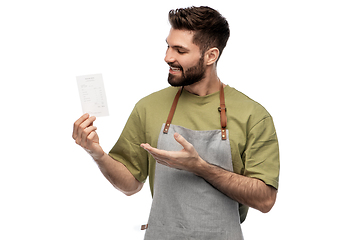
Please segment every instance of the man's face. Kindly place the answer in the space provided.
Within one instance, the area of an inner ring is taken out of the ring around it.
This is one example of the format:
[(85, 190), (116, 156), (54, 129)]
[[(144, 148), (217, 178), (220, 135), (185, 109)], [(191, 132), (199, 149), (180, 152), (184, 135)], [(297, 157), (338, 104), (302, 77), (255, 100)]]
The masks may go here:
[(201, 81), (205, 76), (205, 72), (204, 57), (201, 53), (199, 47), (192, 42), (193, 38), (193, 33), (189, 31), (183, 30), (179, 30), (171, 29), (169, 35), (167, 39), (168, 48), (166, 54), (165, 60), (170, 67), (168, 81), (170, 85), (175, 86), (186, 86)]

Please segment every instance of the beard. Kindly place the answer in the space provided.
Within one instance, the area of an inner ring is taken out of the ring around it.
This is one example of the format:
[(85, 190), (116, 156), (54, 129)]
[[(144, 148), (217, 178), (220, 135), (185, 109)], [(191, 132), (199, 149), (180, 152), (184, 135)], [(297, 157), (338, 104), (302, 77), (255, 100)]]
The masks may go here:
[(170, 66), (180, 68), (182, 72), (181, 76), (176, 76), (169, 73), (168, 79), (168, 83), (172, 86), (176, 87), (183, 86), (187, 86), (198, 82), (205, 78), (204, 56), (202, 56), (196, 65), (190, 68), (185, 71), (183, 69), (180, 65), (177, 65), (169, 64)]

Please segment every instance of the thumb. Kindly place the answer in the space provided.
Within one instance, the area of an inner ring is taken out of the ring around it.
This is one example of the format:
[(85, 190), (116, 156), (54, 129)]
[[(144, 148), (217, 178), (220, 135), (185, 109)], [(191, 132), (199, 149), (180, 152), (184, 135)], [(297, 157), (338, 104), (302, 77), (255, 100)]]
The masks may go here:
[(175, 133), (174, 136), (175, 140), (184, 147), (185, 150), (189, 150), (191, 149), (188, 149), (192, 147), (191, 143), (190, 143), (182, 136), (178, 133)]

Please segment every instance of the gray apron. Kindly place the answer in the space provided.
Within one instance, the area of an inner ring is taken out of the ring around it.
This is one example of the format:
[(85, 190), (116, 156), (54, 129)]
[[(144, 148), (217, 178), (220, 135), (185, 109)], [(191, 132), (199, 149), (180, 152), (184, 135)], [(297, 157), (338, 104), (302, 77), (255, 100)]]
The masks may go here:
[[(202, 178), (192, 173), (186, 171), (175, 169), (156, 163), (153, 200), (146, 232), (145, 235), (145, 240), (185, 240), (191, 239), (198, 240), (242, 240), (243, 238), (240, 224), (239, 209), (239, 204), (216, 189)], [(224, 139), (224, 136), (228, 135), (228, 131), (223, 129), (208, 131), (195, 131), (183, 127), (170, 124), (172, 117), (163, 125), (159, 136), (157, 148), (170, 151), (179, 151), (184, 148), (178, 143), (177, 143), (173, 136), (176, 131), (194, 146), (201, 158), (212, 164), (217, 165), (229, 171), (233, 171), (230, 144), (228, 138)], [(175, 108), (172, 108), (169, 115), (173, 115), (179, 97), (181, 93), (180, 90), (174, 101)]]

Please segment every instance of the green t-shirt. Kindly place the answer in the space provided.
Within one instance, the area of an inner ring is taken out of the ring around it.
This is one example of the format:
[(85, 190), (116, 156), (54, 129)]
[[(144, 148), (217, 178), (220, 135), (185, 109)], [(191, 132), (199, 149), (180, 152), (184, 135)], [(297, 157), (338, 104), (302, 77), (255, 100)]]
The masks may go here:
[[(226, 86), (224, 90), (226, 106), (227, 122), (234, 172), (245, 176), (259, 179), (277, 189), (279, 178), (279, 151), (277, 137), (272, 118), (268, 112), (259, 104), (230, 86)], [(165, 123), (178, 88), (169, 87), (152, 94), (140, 100), (134, 108), (126, 124), (120, 137), (109, 154), (114, 159), (123, 163), (138, 181), (143, 182), (149, 177), (151, 191), (153, 194), (153, 188), (155, 169), (155, 161), (149, 153), (140, 147), (140, 143), (149, 143), (152, 147), (157, 147), (158, 137), (163, 123)], [(181, 95), (173, 118), (172, 124), (199, 131), (220, 129), (220, 115), (218, 109), (220, 102), (218, 92), (202, 97), (190, 93), (184, 90)], [(243, 206), (242, 217), (246, 216), (247, 207)]]

